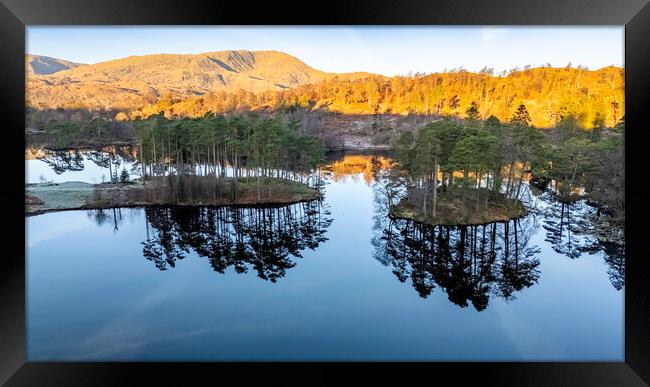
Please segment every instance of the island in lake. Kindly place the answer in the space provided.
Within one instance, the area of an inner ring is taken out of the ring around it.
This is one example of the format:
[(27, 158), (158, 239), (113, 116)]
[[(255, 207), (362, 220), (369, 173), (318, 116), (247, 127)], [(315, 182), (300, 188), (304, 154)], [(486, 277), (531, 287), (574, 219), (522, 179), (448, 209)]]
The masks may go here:
[[(320, 199), (318, 166), (325, 158), (325, 146), (315, 138), (298, 132), (296, 125), (286, 123), (278, 118), (267, 119), (239, 116), (226, 120), (223, 116), (209, 115), (196, 119), (168, 120), (162, 115), (156, 115), (147, 120), (135, 122), (139, 144), (131, 156), (138, 165), (140, 176), (134, 182), (126, 169), (118, 170), (109, 154), (92, 153), (93, 161), (107, 168), (112, 182), (91, 185), (71, 182), (60, 185), (46, 182), (28, 185), (26, 189), (26, 213), (31, 214), (59, 210), (165, 205), (204, 206), (287, 204)], [(62, 157), (73, 169), (74, 157), (64, 152)]]

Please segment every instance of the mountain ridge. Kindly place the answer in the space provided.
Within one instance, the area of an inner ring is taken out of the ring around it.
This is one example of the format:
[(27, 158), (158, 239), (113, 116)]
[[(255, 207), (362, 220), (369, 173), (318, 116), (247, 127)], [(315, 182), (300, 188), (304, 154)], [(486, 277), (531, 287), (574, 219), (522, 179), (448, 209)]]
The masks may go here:
[(494, 115), (501, 120), (508, 120), (518, 105), (523, 104), (527, 107), (534, 125), (540, 127), (551, 127), (564, 117), (573, 116), (580, 126), (614, 125), (624, 116), (624, 68), (609, 66), (590, 71), (583, 66), (558, 68), (548, 66), (509, 71), (507, 75), (495, 75), (488, 71), (476, 73), (460, 69), (450, 72), (388, 77), (364, 72), (337, 74), (314, 69), (294, 56), (275, 50), (252, 51), (244, 50), (231, 50), (190, 54), (154, 54), (135, 56), (68, 68), (46, 75), (28, 73), (26, 91), (28, 108), (42, 110), (62, 108), (66, 110), (106, 110), (120, 113), (120, 119), (143, 118), (161, 111), (170, 116), (197, 117), (210, 111), (225, 113), (235, 111), (323, 110), (343, 114), (371, 115), (382, 114), (451, 116), (462, 117), (472, 103), (477, 103), (481, 119)]
[(278, 91), (337, 77), (352, 79), (371, 75), (367, 73), (333, 74), (315, 69), (289, 54), (273, 50), (250, 51), (246, 50), (229, 50), (192, 54), (152, 54), (126, 57), (87, 65), (72, 67), (49, 74), (28, 73), (27, 94), (30, 105), (43, 108), (62, 107), (75, 107), (81, 100), (87, 106), (95, 108), (122, 109), (135, 108), (158, 100), (169, 93), (176, 98), (185, 98), (216, 91), (236, 92), (240, 90), (257, 93), (268, 91)]
[(47, 75), (85, 65), (86, 64), (73, 62), (62, 59), (41, 55), (26, 54), (25, 60), (26, 62), (26, 74)]

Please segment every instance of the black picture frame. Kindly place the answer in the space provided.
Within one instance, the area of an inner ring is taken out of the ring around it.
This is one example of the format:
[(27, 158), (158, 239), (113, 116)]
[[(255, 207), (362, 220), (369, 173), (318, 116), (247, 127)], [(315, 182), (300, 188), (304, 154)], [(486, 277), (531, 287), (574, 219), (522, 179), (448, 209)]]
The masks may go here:
[[(4, 221), (0, 290), (0, 382), (10, 386), (132, 385), (143, 376), (148, 383), (163, 385), (218, 384), (228, 378), (239, 384), (258, 382), (268, 384), (371, 384), (377, 381), (406, 385), (420, 379), (430, 384), (447, 379), (459, 384), (470, 382), (492, 385), (524, 385), (641, 386), (650, 382), (650, 281), (646, 280), (649, 266), (643, 243), (650, 193), (643, 178), (648, 118), (650, 82), (650, 7), (646, 0), (504, 1), (457, 0), (453, 1), (356, 1), (332, 0), (325, 2), (294, 4), (210, 1), (181, 2), (142, 0), (72, 0), (68, 1), (0, 0), (0, 26), (1, 34), (0, 66), (2, 70), (0, 114), (3, 128), (6, 177), (0, 188), (1, 215)], [(351, 363), (57, 363), (26, 362), (25, 307), (25, 228), (19, 226), (24, 218), (24, 187), (25, 61), (25, 25), (94, 25), (268, 25), (346, 24), (543, 25), (625, 25), (626, 175), (636, 179), (627, 179), (626, 195), (625, 362), (585, 362)]]

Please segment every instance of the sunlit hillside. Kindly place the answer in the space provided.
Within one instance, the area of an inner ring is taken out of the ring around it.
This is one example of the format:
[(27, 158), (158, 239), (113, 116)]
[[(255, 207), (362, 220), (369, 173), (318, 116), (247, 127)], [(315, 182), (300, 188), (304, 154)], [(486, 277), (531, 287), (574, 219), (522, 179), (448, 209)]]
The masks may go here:
[(335, 181), (342, 181), (349, 176), (355, 179), (362, 174), (364, 182), (370, 186), (374, 179), (373, 173), (389, 168), (392, 160), (382, 156), (354, 155), (346, 155), (341, 159), (336, 161), (327, 166), (326, 170), (330, 172), (331, 179)]
[(165, 54), (136, 56), (89, 65), (66, 68), (68, 62), (58, 60), (55, 64), (63, 69), (48, 75), (28, 74), (27, 91), (27, 106), (38, 109), (104, 109), (121, 112), (120, 119), (142, 118), (163, 111), (169, 116), (200, 116), (208, 112), (281, 111), (300, 109), (335, 112), (350, 115), (369, 115), (380, 114), (448, 116), (465, 117), (465, 111), (474, 101), (478, 106), (479, 118), (484, 119), (492, 115), (502, 120), (508, 120), (518, 105), (524, 104), (530, 113), (533, 126), (551, 127), (564, 117), (572, 116), (580, 127), (613, 126), (624, 114), (624, 69), (616, 67), (588, 70), (582, 66), (559, 68), (543, 67), (512, 71), (496, 75), (489, 69), (476, 73), (459, 70), (441, 73), (388, 77), (366, 73), (333, 74), (314, 69), (296, 58), (278, 51), (222, 51), (193, 55), (179, 55)]
[[(531, 116), (533, 126), (550, 127), (561, 117), (573, 113), (584, 127), (589, 127), (603, 119), (609, 126), (614, 125), (623, 114), (624, 84), (624, 73), (622, 68), (608, 67), (595, 71), (589, 71), (583, 68), (538, 68), (513, 72), (503, 77), (465, 72), (437, 74), (411, 77), (397, 77), (385, 82), (378, 79), (371, 79), (366, 82), (342, 82), (321, 86), (321, 90), (336, 90), (336, 94), (329, 93), (319, 98), (318, 105), (328, 105), (329, 109), (343, 113), (382, 112), (465, 116), (465, 111), (473, 101), (479, 105), (479, 117), (483, 119), (493, 115), (502, 120), (509, 120), (518, 104), (525, 104)], [(307, 86), (295, 91), (299, 95), (306, 95)]]
[(27, 54), (25, 58), (26, 66), (26, 72), (28, 76), (39, 75), (46, 75), (81, 66), (85, 64), (75, 63), (61, 59), (37, 55), (31, 55)]
[(519, 104), (524, 104), (530, 113), (533, 125), (539, 127), (551, 127), (564, 117), (574, 115), (578, 125), (587, 128), (600, 125), (613, 126), (624, 114), (624, 69), (615, 67), (608, 67), (592, 71), (581, 68), (556, 68), (544, 67), (512, 72), (505, 76), (496, 76), (485, 73), (458, 72), (390, 78), (375, 76), (358, 79), (345, 79), (335, 78), (316, 84), (305, 85), (277, 92), (228, 94), (224, 93), (213, 93), (172, 103), (164, 101), (149, 105), (131, 115), (131, 119), (164, 111), (171, 115), (190, 116), (201, 115), (209, 111), (220, 112), (255, 110), (274, 110), (302, 108), (312, 110), (324, 110), (347, 114), (398, 114), (439, 115), (465, 117), (465, 111), (473, 101), (479, 105), (479, 118), (484, 119), (492, 115), (504, 121), (509, 119)]
[(599, 124), (603, 121), (609, 126), (614, 125), (623, 114), (624, 87), (624, 72), (622, 68), (609, 67), (594, 71), (579, 68), (538, 68), (513, 72), (503, 77), (465, 72), (437, 74), (409, 77), (396, 77), (386, 81), (374, 78), (363, 81), (327, 82), (316, 87), (302, 87), (284, 94), (295, 95), (294, 101), (306, 95), (319, 106), (327, 106), (330, 110), (351, 114), (380, 112), (466, 116), (465, 111), (474, 100), (478, 104), (480, 118), (484, 119), (492, 115), (502, 120), (509, 120), (518, 104), (525, 104), (531, 116), (533, 125), (540, 127), (552, 126), (561, 117), (571, 113), (575, 115), (583, 127), (591, 127), (595, 122)]
[[(177, 54), (163, 54), (135, 56), (93, 64), (45, 75), (28, 74), (27, 99), (29, 106), (37, 108), (78, 108), (131, 110), (168, 98), (182, 99), (207, 93), (221, 91), (229, 93), (275, 91), (323, 81), (338, 75), (324, 72), (312, 68), (293, 56), (277, 51), (250, 51), (240, 50), (181, 55)], [(343, 76), (347, 78), (366, 77), (367, 73), (353, 73)]]

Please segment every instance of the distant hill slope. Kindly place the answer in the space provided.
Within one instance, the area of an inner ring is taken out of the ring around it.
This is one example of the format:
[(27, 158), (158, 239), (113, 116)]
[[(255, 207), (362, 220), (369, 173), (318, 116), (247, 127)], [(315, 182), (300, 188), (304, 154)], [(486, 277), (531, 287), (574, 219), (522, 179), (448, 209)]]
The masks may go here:
[[(216, 91), (235, 92), (242, 90), (250, 92), (277, 91), (330, 79), (337, 75), (316, 70), (291, 55), (276, 51), (248, 51), (240, 50), (181, 55), (177, 54), (162, 54), (135, 56), (72, 68), (66, 71), (53, 73), (49, 75), (28, 74), (27, 94), (30, 106), (40, 108), (72, 108), (81, 107), (123, 109), (133, 109), (157, 101), (167, 93), (180, 99)], [(366, 72), (338, 76), (348, 79), (369, 76)]]
[(46, 75), (52, 74), (61, 71), (85, 65), (83, 64), (71, 62), (61, 59), (45, 56), (26, 54), (26, 70), (27, 74)]
[(499, 76), (488, 73), (475, 73), (460, 71), (424, 75), (387, 77), (363, 72), (343, 74), (327, 73), (313, 68), (293, 56), (277, 51), (240, 51), (211, 52), (199, 54), (159, 54), (129, 57), (95, 64), (82, 65), (52, 58), (33, 56), (27, 82), (27, 105), (38, 110), (51, 108), (78, 109), (103, 109), (123, 111), (122, 118), (145, 117), (163, 110), (168, 115), (195, 116), (204, 114), (208, 111), (221, 112), (256, 110), (273, 111), (291, 109), (321, 110), (353, 115), (400, 114), (465, 117), (466, 110), (474, 101), (478, 106), (479, 117), (484, 119), (492, 115), (508, 121), (520, 103), (526, 105), (534, 126), (547, 127), (555, 125), (561, 118), (571, 117), (581, 126), (588, 128), (597, 125), (613, 126), (625, 115), (624, 92), (624, 69), (610, 66), (595, 70), (578, 67), (554, 68), (548, 67), (528, 68)]
[(231, 94), (211, 93), (178, 101), (163, 100), (131, 112), (127, 118), (145, 117), (163, 111), (168, 116), (200, 116), (209, 111), (224, 112), (254, 110), (258, 111), (315, 110), (370, 117), (376, 114), (465, 117), (473, 101), (477, 106), (479, 119), (487, 119), (491, 114), (503, 121), (509, 120), (520, 104), (524, 104), (529, 112), (532, 124), (538, 127), (552, 127), (562, 120), (569, 120), (582, 127), (613, 126), (625, 115), (624, 90), (624, 69), (610, 66), (595, 70), (588, 70), (584, 68), (557, 68), (543, 67), (514, 71), (505, 76), (466, 72), (436, 73), (426, 75), (385, 77), (369, 75), (363, 78), (351, 79), (336, 77), (314, 84), (303, 85), (273, 93), (237, 93)]
[(463, 118), (473, 101), (478, 105), (478, 118), (485, 119), (492, 115), (503, 121), (509, 120), (519, 105), (524, 104), (529, 112), (532, 124), (538, 127), (552, 127), (564, 118), (570, 118), (582, 127), (589, 128), (602, 125), (613, 126), (625, 115), (624, 68), (611, 66), (590, 70), (579, 66), (560, 68), (542, 67), (513, 71), (504, 76), (466, 72), (438, 73), (408, 77), (394, 77), (388, 80), (370, 77), (363, 80), (328, 80), (316, 86), (306, 85), (282, 92), (282, 102), (348, 114), (368, 114), (379, 113), (456, 116)]

